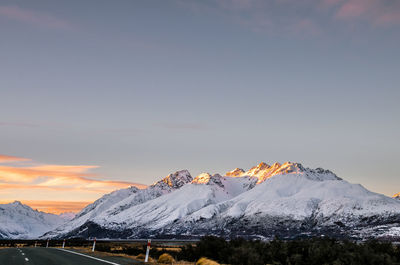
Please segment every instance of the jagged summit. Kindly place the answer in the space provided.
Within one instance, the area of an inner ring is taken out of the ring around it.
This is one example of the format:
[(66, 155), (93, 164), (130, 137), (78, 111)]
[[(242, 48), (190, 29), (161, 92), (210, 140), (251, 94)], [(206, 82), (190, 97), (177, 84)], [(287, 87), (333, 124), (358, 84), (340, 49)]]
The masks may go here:
[(181, 170), (171, 174), (159, 181), (153, 184), (152, 186), (160, 186), (162, 187), (166, 185), (170, 187), (170, 188), (177, 189), (188, 183), (190, 183), (193, 179), (191, 175), (188, 170)]
[(226, 176), (235, 176), (233, 177), (249, 176), (258, 178), (258, 184), (263, 182), (267, 179), (271, 177), (276, 175), (295, 174), (307, 174), (311, 176), (315, 179), (323, 180), (325, 178), (320, 175), (330, 176), (327, 179), (339, 179), (335, 174), (328, 170), (325, 170), (321, 168), (314, 169), (304, 168), (301, 163), (286, 162), (282, 164), (276, 162), (273, 164), (271, 166), (263, 162), (262, 162), (245, 172), (243, 169), (237, 168), (233, 170), (226, 173)]
[(243, 169), (239, 168), (235, 168), (234, 170), (230, 171), (225, 174), (226, 176), (235, 177), (242, 176), (245, 171)]
[(7, 204), (10, 205), (12, 207), (16, 208), (14, 209), (27, 210), (31, 210), (39, 212), (36, 210), (34, 210), (29, 206), (17, 200), (14, 201), (14, 202)]
[(195, 184), (208, 184), (206, 185), (216, 184), (219, 186), (223, 187), (223, 185), (221, 181), (222, 176), (218, 174), (212, 175), (208, 173), (202, 173), (193, 179), (192, 183)]
[(212, 176), (211, 174), (207, 173), (202, 173), (200, 174), (193, 179), (192, 183), (199, 184), (201, 184), (208, 183), (210, 179)]

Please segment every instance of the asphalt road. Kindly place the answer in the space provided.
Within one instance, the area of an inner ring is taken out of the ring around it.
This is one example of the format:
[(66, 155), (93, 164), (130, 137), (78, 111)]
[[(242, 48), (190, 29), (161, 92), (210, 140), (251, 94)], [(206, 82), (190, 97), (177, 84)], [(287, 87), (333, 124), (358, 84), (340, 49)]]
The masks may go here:
[(43, 248), (10, 248), (0, 249), (0, 265), (93, 265), (122, 264), (127, 264), (125, 260), (116, 261), (112, 258), (108, 258), (108, 262), (104, 260), (98, 260), (88, 257), (52, 248)]

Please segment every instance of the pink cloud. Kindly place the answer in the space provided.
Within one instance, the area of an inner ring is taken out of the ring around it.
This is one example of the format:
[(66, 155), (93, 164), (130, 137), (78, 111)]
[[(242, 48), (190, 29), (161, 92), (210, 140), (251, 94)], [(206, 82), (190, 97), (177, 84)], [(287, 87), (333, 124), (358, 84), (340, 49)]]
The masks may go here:
[(10, 19), (30, 24), (34, 24), (34, 25), (47, 28), (62, 29), (67, 30), (72, 29), (72, 25), (65, 20), (57, 18), (49, 14), (41, 12), (34, 11), (26, 9), (23, 9), (17, 6), (0, 6), (0, 16), (6, 17)]
[[(218, 0), (205, 2), (203, 1), (195, 1), (185, 0), (181, 6), (189, 8), (196, 13), (202, 13), (206, 12), (220, 17), (226, 20), (258, 33), (276, 34), (299, 35), (305, 33), (309, 35), (319, 35), (324, 32), (325, 27), (329, 28), (331, 24), (335, 24), (339, 22), (346, 23), (350, 25), (355, 26), (354, 22), (358, 21), (368, 26), (380, 27), (400, 24), (400, 0), (293, 0)], [(341, 28), (344, 25), (339, 24)]]
[(342, 18), (348, 18), (359, 17), (370, 11), (369, 10), (374, 7), (374, 0), (349, 0), (344, 3), (341, 6), (336, 14), (337, 17)]
[(391, 10), (393, 11), (389, 11), (376, 17), (375, 22), (376, 25), (381, 25), (396, 24), (400, 24), (400, 10)]
[(340, 7), (337, 11), (336, 18), (347, 20), (358, 20), (362, 19), (369, 22), (374, 25), (377, 26), (400, 24), (400, 1), (380, 0), (346, 0), (341, 3)]

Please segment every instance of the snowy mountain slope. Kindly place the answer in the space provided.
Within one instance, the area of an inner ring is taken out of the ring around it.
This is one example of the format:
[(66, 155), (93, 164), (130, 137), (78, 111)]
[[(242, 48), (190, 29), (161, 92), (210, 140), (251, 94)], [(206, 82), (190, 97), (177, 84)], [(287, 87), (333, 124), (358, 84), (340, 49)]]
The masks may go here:
[(133, 186), (128, 188), (124, 189), (117, 190), (103, 196), (99, 199), (92, 203), (87, 206), (76, 215), (73, 219), (68, 222), (63, 224), (56, 229), (50, 232), (45, 234), (44, 237), (53, 237), (57, 235), (60, 231), (64, 231), (71, 230), (84, 224), (101, 213), (127, 197), (138, 192), (140, 190)]
[[(187, 236), (196, 237), (207, 234), (254, 236), (270, 237), (277, 235), (288, 237), (301, 234), (306, 235), (330, 234), (334, 236), (355, 235), (359, 236), (369, 229), (376, 227), (389, 227), (393, 230), (400, 226), (400, 201), (386, 196), (370, 192), (360, 185), (348, 183), (330, 171), (319, 168), (315, 169), (304, 168), (301, 164), (287, 162), (283, 164), (276, 163), (271, 166), (261, 163), (247, 171), (238, 168), (229, 172), (224, 176), (204, 173), (191, 180), (190, 174), (186, 171), (184, 181), (172, 189), (167, 181), (158, 182), (167, 190), (156, 194), (158, 196), (146, 195), (153, 189), (150, 187), (143, 191), (143, 195), (132, 195), (92, 218), (79, 227), (57, 231), (57, 236), (80, 236), (84, 237), (93, 236), (109, 238), (167, 237)], [(378, 233), (383, 233), (381, 228)]]
[(28, 206), (17, 201), (7, 204), (0, 204), (0, 238), (25, 239), (36, 238), (46, 232), (53, 229), (68, 220), (57, 215), (42, 212), (35, 210)]
[(228, 200), (253, 187), (257, 180), (250, 177), (233, 178), (223, 177), (217, 174), (212, 176), (207, 173), (203, 173), (195, 178), (192, 182), (175, 191), (168, 194), (135, 206), (130, 208), (129, 211), (123, 211), (115, 215), (109, 215), (105, 214), (97, 217), (93, 221), (105, 227), (113, 229), (120, 228), (121, 224), (125, 228), (134, 228), (138, 226), (149, 227), (157, 229), (182, 218), (189, 216), (206, 207), (224, 201)]
[(65, 212), (58, 215), (60, 216), (60, 217), (66, 220), (72, 220), (74, 217), (75, 219), (76, 213), (70, 212)]
[(236, 197), (230, 201), (224, 202), (222, 208), (228, 209), (222, 216), (233, 217), (252, 216), (256, 214), (267, 216), (288, 217), (295, 220), (301, 220), (312, 216), (316, 219), (326, 222), (342, 221), (371, 215), (388, 215), (396, 213), (400, 213), (400, 203), (388, 197), (368, 191), (360, 185), (352, 184), (337, 178), (331, 174), (324, 174), (308, 172), (297, 172), (281, 175), (276, 175), (266, 180), (253, 189)]
[[(221, 233), (248, 235), (255, 234), (266, 236), (273, 236), (273, 233), (289, 232), (293, 234), (300, 233), (321, 232), (317, 230), (324, 230), (337, 235), (345, 229), (347, 234), (352, 234), (349, 230), (381, 224), (389, 224), (395, 227), (400, 227), (400, 202), (384, 195), (371, 192), (360, 185), (349, 183), (339, 178), (331, 172), (320, 169), (313, 170), (305, 169), (299, 164), (286, 163), (277, 171), (285, 173), (271, 176), (256, 187), (233, 198), (215, 205), (211, 216), (208, 220), (204, 220), (205, 215), (195, 220), (188, 218), (183, 219), (180, 223), (174, 225), (177, 229), (171, 226), (164, 228), (164, 234), (172, 231), (186, 234), (189, 228), (192, 234), (214, 231)], [(361, 232), (357, 232), (359, 237)]]
[(193, 179), (189, 172), (186, 170), (181, 170), (169, 175), (161, 180), (157, 182), (145, 189), (131, 196), (127, 197), (106, 211), (105, 215), (116, 215), (120, 212), (125, 211), (134, 206), (145, 202), (163, 195), (171, 192), (175, 190), (180, 188), (186, 184), (191, 182)]
[(114, 216), (118, 213), (136, 205), (158, 197), (179, 188), (193, 179), (187, 170), (182, 170), (169, 175), (145, 189), (141, 190), (133, 186), (126, 189), (120, 189), (105, 195), (86, 207), (69, 222), (46, 234), (42, 237), (54, 237), (60, 235), (78, 228), (90, 221), (106, 212), (107, 212), (106, 216), (110, 215)]

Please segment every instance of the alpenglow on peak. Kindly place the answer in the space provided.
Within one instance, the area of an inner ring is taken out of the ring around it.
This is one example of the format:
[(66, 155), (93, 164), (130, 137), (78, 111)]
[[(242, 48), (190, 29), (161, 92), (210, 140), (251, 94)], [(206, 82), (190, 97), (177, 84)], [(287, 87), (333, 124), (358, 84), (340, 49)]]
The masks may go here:
[(276, 162), (270, 166), (264, 162), (262, 162), (257, 165), (251, 168), (247, 171), (242, 170), (244, 169), (237, 168), (233, 170), (226, 173), (225, 176), (237, 177), (248, 176), (255, 177), (259, 180), (257, 182), (258, 184), (273, 176), (279, 175), (292, 174), (325, 174), (330, 176), (330, 178), (339, 179), (335, 174), (328, 170), (325, 170), (321, 168), (314, 169), (304, 168), (301, 163), (286, 162), (282, 164)]

